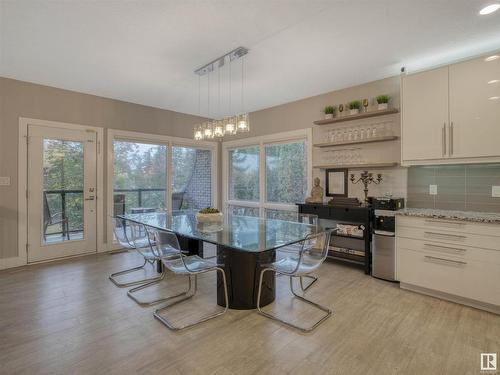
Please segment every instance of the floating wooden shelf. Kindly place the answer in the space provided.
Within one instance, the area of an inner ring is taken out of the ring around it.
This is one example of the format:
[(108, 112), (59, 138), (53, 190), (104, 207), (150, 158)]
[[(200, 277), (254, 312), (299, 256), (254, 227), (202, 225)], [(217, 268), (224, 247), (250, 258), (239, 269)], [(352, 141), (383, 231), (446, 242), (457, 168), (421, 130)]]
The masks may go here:
[(319, 125), (324, 125), (342, 122), (355, 120), (367, 118), (380, 116), (398, 113), (399, 111), (396, 107), (391, 109), (383, 110), (378, 110), (367, 112), (365, 112), (353, 115), (347, 115), (339, 117), (334, 117), (333, 119), (329, 119), (314, 121), (314, 124)]
[(384, 168), (395, 167), (399, 165), (399, 163), (393, 162), (391, 163), (381, 163), (359, 164), (350, 164), (344, 165), (334, 164), (314, 165), (313, 168), (327, 169), (332, 168), (342, 168), (353, 169), (374, 168)]
[(383, 137), (378, 137), (370, 138), (359, 140), (355, 140), (336, 142), (329, 142), (314, 144), (315, 147), (319, 147), (323, 148), (324, 147), (339, 146), (355, 144), (371, 143), (375, 142), (379, 142), (392, 141), (398, 139), (398, 137), (396, 136), (385, 136)]

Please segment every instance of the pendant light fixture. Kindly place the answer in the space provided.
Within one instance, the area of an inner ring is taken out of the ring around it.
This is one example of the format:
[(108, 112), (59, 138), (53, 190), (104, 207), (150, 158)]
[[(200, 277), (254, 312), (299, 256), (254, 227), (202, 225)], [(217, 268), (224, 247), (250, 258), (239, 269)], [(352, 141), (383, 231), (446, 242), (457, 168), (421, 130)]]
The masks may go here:
[[(221, 114), (221, 109), (220, 105), (221, 99), (220, 72), (221, 68), (227, 63), (229, 64), (228, 71), (229, 75), (228, 84), (229, 85), (228, 92), (228, 115), (220, 119), (213, 120), (199, 124), (194, 127), (194, 140), (210, 140), (216, 138), (221, 139), (227, 135), (233, 135), (249, 131), (249, 114), (244, 112), (244, 65), (243, 58), (249, 51), (243, 47), (239, 47), (234, 50), (216, 59), (195, 71), (199, 77), (198, 88), (198, 111), (201, 118), (201, 76), (207, 75), (207, 117), (210, 117), (210, 74), (217, 68), (217, 114)], [(239, 115), (233, 115), (232, 110), (232, 61), (241, 58), (241, 111)]]

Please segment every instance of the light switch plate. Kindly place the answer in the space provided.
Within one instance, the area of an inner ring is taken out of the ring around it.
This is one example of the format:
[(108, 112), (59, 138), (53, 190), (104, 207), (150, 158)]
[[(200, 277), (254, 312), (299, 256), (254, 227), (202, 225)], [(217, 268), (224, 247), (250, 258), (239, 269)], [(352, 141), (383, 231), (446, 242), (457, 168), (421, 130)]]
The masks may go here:
[(500, 186), (492, 186), (492, 197), (500, 198)]
[(429, 194), (432, 195), (437, 195), (438, 193), (438, 186), (436, 185), (429, 185)]
[(10, 177), (0, 177), (0, 186), (10, 186), (11, 182), (11, 181)]

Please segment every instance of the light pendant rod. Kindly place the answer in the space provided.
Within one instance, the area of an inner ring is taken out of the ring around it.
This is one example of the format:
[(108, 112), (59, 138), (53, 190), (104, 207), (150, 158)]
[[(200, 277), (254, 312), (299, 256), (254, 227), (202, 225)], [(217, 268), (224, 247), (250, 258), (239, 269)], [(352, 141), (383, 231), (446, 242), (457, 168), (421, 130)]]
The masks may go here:
[(213, 71), (214, 71), (215, 67), (221, 68), (224, 65), (227, 58), (231, 61), (240, 58), (248, 53), (248, 49), (240, 46), (229, 52), (219, 57), (199, 68), (194, 71), (195, 74), (202, 76), (208, 74)]

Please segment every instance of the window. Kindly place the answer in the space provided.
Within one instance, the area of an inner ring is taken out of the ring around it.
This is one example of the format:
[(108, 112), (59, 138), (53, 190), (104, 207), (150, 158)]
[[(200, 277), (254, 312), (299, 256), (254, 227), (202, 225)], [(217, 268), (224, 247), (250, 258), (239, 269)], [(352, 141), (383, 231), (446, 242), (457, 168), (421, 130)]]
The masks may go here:
[(225, 187), (224, 193), (225, 207), (229, 213), (244, 215), (267, 217), (276, 215), (286, 217), (284, 213), (279, 214), (270, 210), (287, 211), (297, 211), (295, 203), (304, 201), (307, 191), (312, 171), (308, 166), (309, 158), (310, 129), (292, 132), (244, 140), (231, 141), (223, 144), (225, 160), (223, 168)]
[(229, 176), (229, 196), (230, 200), (252, 201), (259, 201), (259, 146), (254, 146), (252, 147), (234, 149), (229, 151), (229, 163), (230, 167)]
[(269, 145), (265, 145), (266, 161), (266, 198), (267, 202), (285, 203), (293, 204), (297, 202), (303, 202), (305, 198), (307, 186), (307, 163), (306, 144), (303, 140), (299, 142)]
[(172, 210), (197, 209), (212, 206), (212, 154), (211, 150), (200, 149), (177, 146), (172, 146), (172, 153), (173, 184), (172, 199)]
[(167, 165), (167, 145), (161, 145), (120, 140), (114, 140), (113, 145), (114, 158), (113, 169), (114, 174), (113, 178), (114, 188), (114, 214), (128, 213), (142, 209), (165, 209)]

